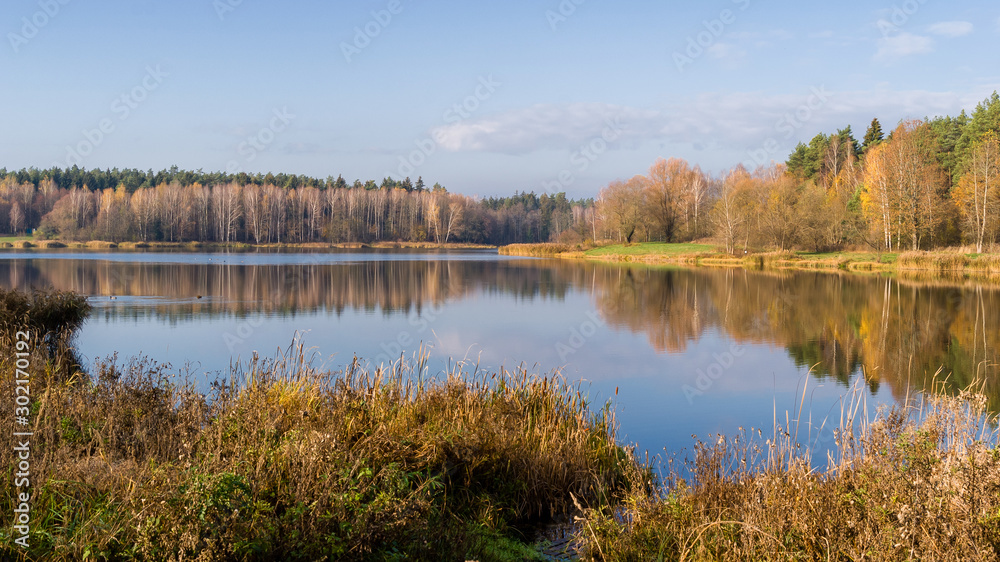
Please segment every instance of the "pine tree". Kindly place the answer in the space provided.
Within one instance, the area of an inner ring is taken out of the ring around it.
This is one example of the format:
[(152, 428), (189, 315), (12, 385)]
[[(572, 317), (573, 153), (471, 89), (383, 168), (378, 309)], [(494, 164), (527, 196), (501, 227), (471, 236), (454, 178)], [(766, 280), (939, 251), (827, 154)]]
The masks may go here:
[(884, 135), (880, 123), (877, 118), (873, 118), (873, 119), (864, 137), (861, 149), (862, 154), (866, 152), (870, 148), (882, 142), (884, 138)]
[(956, 145), (956, 149), (958, 160), (957, 172), (956, 176), (962, 175), (968, 167), (970, 155), (974, 146), (981, 140), (986, 133), (992, 132), (1000, 134), (1000, 96), (995, 90), (992, 95), (977, 106)]

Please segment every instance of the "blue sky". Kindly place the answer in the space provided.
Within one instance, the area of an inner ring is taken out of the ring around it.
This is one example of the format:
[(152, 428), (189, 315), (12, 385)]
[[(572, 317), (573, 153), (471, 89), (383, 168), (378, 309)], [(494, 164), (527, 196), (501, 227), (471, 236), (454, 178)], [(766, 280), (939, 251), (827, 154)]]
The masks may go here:
[(933, 1), (786, 3), (740, 0), (693, 2), (579, 0), (455, 2), (372, 0), (350, 2), (235, 0), (5, 0), (0, 7), (0, 74), (0, 168), (45, 167), (78, 163), (86, 167), (268, 171), (367, 179), (410, 175), (471, 195), (504, 195), (519, 191), (566, 191), (573, 197), (592, 197), (609, 181), (642, 173), (659, 157), (682, 157), (714, 174), (738, 164), (783, 160), (798, 141), (851, 125), (859, 138), (875, 116), (887, 131), (900, 120), (968, 111), (1000, 86), (1000, 6), (993, 2), (937, 2)]

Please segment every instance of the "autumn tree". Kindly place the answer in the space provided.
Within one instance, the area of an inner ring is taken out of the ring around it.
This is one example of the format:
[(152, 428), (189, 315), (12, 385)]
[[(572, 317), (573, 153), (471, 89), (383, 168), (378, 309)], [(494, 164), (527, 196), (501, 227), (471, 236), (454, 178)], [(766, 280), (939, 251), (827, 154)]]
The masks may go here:
[(617, 233), (619, 239), (624, 239), (626, 243), (631, 243), (641, 220), (647, 181), (644, 176), (636, 176), (624, 182), (618, 180), (614, 181), (601, 191), (598, 200), (598, 206), (606, 224), (610, 229)]
[(689, 187), (695, 180), (694, 174), (685, 160), (672, 158), (668, 160), (659, 159), (650, 167), (645, 195), (645, 212), (654, 227), (667, 243), (674, 240), (685, 206), (685, 200), (691, 191)]
[(721, 184), (716, 202), (712, 209), (710, 216), (715, 228), (717, 235), (723, 239), (727, 252), (733, 253), (738, 242), (742, 239), (745, 248), (748, 244), (751, 216), (754, 211), (753, 199), (754, 180), (742, 165), (737, 165), (725, 178)]
[(997, 193), (997, 182), (1000, 177), (1000, 143), (997, 133), (988, 130), (973, 146), (966, 162), (966, 170), (951, 193), (965, 224), (969, 238), (975, 241), (977, 252), (983, 252), (984, 241), (994, 242), (996, 234), (1000, 198)]
[(924, 123), (917, 121), (902, 122), (893, 133), (891, 139), (869, 150), (866, 155), (864, 179), (865, 189), (862, 198), (863, 207), (872, 224), (881, 230), (884, 247), (889, 250), (900, 247), (906, 240), (913, 251), (920, 247), (921, 241), (933, 234), (941, 220), (941, 212), (944, 205), (939, 189), (943, 182), (943, 174), (932, 150), (932, 144), (929, 140), (930, 132)]
[(130, 206), (140, 239), (144, 242), (150, 240), (150, 233), (154, 226), (154, 222), (158, 214), (156, 194), (152, 189), (139, 189), (132, 193), (130, 200)]

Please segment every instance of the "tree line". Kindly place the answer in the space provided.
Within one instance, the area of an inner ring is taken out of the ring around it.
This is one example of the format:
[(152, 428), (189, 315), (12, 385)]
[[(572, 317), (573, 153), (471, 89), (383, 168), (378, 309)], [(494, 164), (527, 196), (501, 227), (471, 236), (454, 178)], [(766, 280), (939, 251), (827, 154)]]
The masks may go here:
[(684, 241), (713, 237), (730, 252), (761, 248), (826, 250), (854, 246), (890, 251), (970, 244), (979, 251), (996, 244), (1000, 231), (1000, 98), (995, 91), (969, 115), (902, 121), (886, 136), (877, 117), (859, 142), (849, 126), (798, 145), (784, 163), (749, 169), (741, 164), (716, 177), (678, 158), (657, 160), (645, 174), (608, 184), (596, 200), (569, 200), (565, 194), (518, 193), (509, 197), (474, 198), (452, 193), (438, 183), (428, 188), (422, 179), (347, 181), (341, 176), (322, 179), (292, 174), (237, 174), (169, 169), (159, 171), (59, 169), (0, 170), (0, 218), (0, 231), (14, 234), (37, 230), (42, 237), (120, 241), (204, 241), (261, 243), (423, 241), (500, 244), (556, 241), (574, 243), (598, 240)]
[(720, 177), (713, 177), (679, 159), (658, 160), (646, 174), (609, 184), (601, 192), (597, 202), (595, 236), (630, 242), (638, 240), (681, 241), (713, 236), (731, 252), (760, 248), (828, 250), (861, 245), (880, 251), (913, 250), (964, 244), (975, 246), (977, 252), (996, 244), (1000, 230), (1000, 140), (1000, 98), (995, 91), (969, 115), (902, 121), (886, 136), (878, 119), (873, 119), (861, 142), (856, 139), (849, 125), (833, 134), (819, 134), (808, 143), (800, 143), (784, 163), (750, 169), (740, 164)]
[(593, 200), (570, 200), (564, 193), (550, 194), (517, 193), (513, 196), (480, 199), (452, 193), (438, 183), (426, 188), (422, 177), (413, 182), (409, 178), (347, 183), (342, 176), (321, 180), (304, 176), (263, 174), (230, 174), (181, 171), (176, 167), (156, 173), (133, 170), (83, 170), (76, 167), (65, 169), (0, 171), (0, 216), (10, 220), (0, 222), (0, 232), (18, 234), (35, 231), (38, 236), (71, 240), (150, 241), (184, 242), (188, 241), (270, 243), (407, 241), (458, 242), (493, 244), (548, 241), (572, 230), (576, 236), (595, 221)]

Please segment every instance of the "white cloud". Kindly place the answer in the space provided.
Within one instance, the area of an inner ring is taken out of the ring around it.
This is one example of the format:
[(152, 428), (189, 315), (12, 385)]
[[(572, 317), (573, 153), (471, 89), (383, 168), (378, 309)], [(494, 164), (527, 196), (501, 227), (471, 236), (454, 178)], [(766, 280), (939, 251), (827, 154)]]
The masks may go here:
[(884, 37), (878, 41), (878, 49), (874, 57), (876, 61), (885, 62), (890, 62), (908, 56), (928, 53), (933, 51), (933, 41), (931, 38), (917, 35), (906, 32), (901, 32), (897, 35)]
[(611, 121), (620, 123), (620, 140), (626, 147), (648, 142), (699, 145), (711, 148), (745, 150), (761, 146), (767, 139), (774, 139), (782, 149), (790, 150), (800, 140), (807, 140), (819, 132), (831, 132), (848, 125), (865, 126), (876, 116), (886, 129), (893, 128), (900, 119), (953, 115), (972, 107), (998, 86), (991, 85), (968, 95), (920, 90), (901, 91), (880, 87), (872, 91), (832, 92), (818, 85), (795, 93), (778, 95), (750, 92), (727, 94), (704, 94), (676, 101), (658, 108), (640, 108), (591, 103), (537, 105), (449, 125), (433, 131), (440, 146), (449, 151), (475, 151), (523, 154), (541, 150), (579, 150), (580, 146), (600, 136)]
[(627, 141), (637, 136), (645, 138), (650, 129), (649, 119), (656, 117), (655, 111), (597, 103), (575, 103), (566, 105), (540, 104), (472, 120), (466, 120), (433, 129), (432, 135), (439, 145), (450, 151), (487, 151), (517, 154), (543, 149), (560, 149), (579, 146), (605, 134), (609, 129), (620, 128), (621, 132), (615, 135), (615, 141)]
[(725, 60), (730, 62), (734, 62), (745, 57), (747, 53), (745, 50), (733, 44), (722, 42), (717, 42), (706, 49), (706, 53), (713, 58)]
[(948, 22), (940, 22), (932, 25), (927, 29), (932, 34), (949, 37), (959, 37), (971, 34), (975, 28), (972, 23), (964, 21), (950, 21)]

